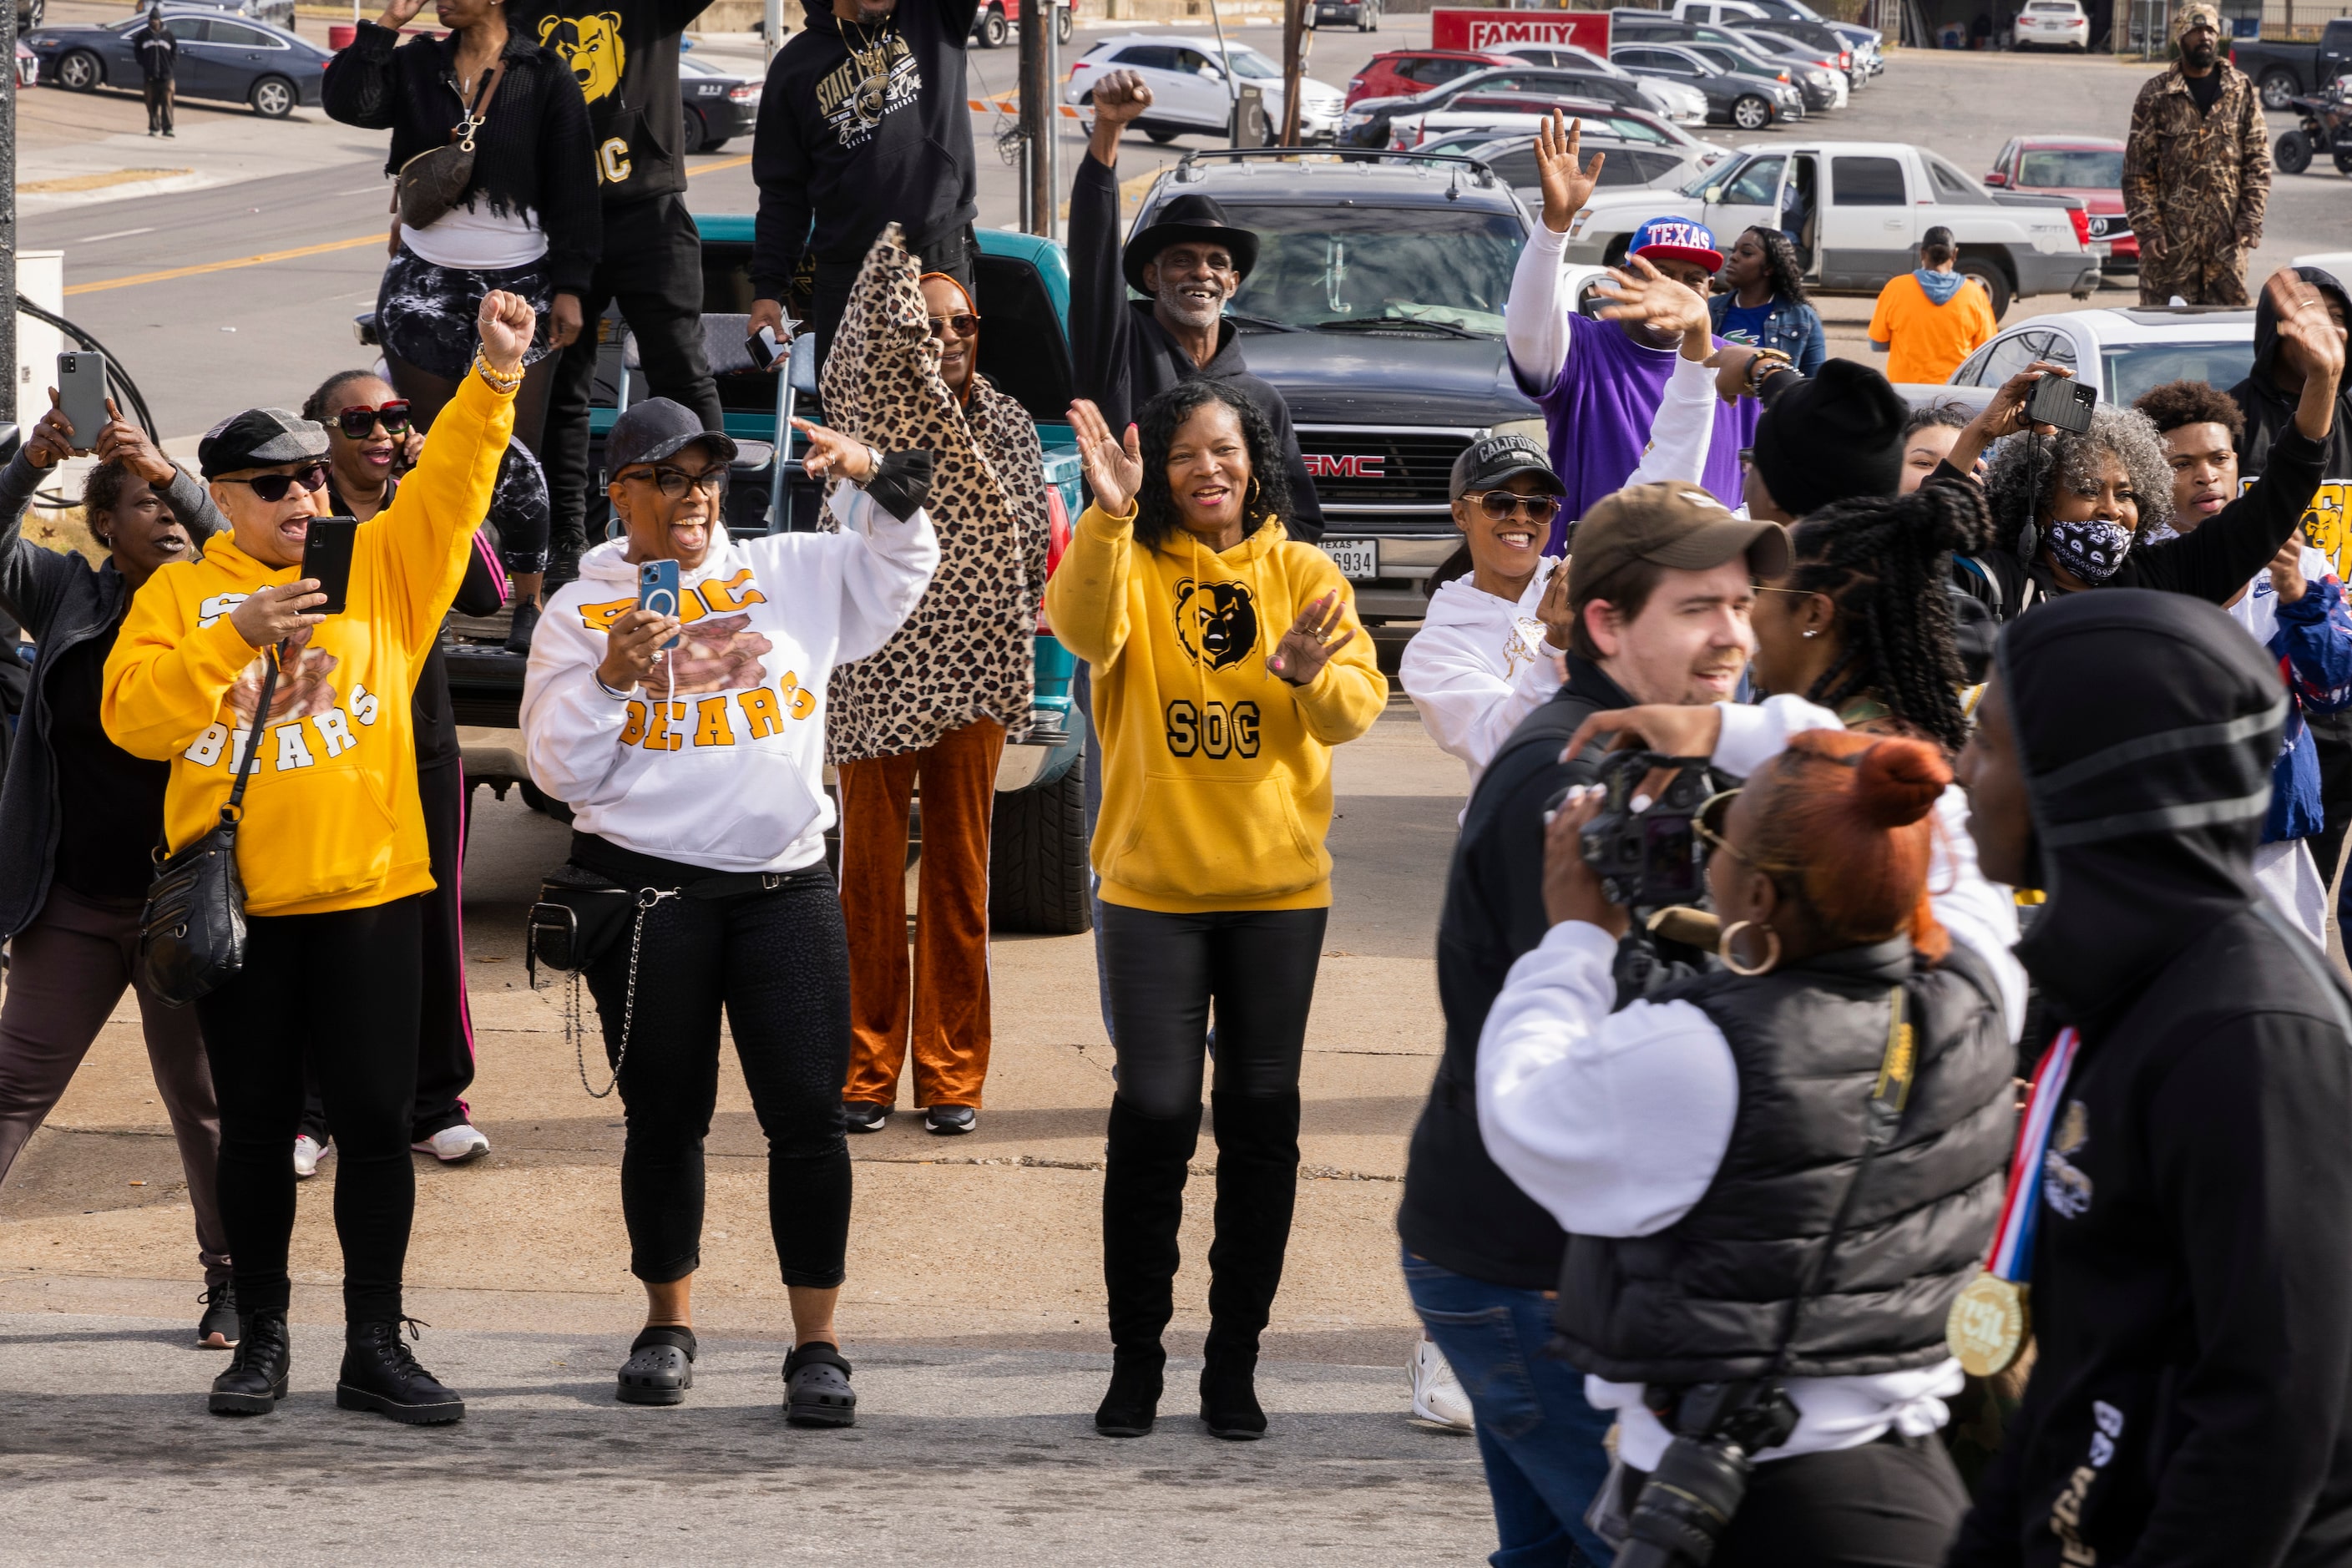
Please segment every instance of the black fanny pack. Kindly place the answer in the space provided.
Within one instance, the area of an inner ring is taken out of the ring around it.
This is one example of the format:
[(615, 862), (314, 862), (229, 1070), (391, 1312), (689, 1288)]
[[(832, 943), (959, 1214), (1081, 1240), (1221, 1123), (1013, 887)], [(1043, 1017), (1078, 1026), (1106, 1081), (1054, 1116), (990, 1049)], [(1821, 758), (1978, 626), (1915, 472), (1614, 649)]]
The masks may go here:
[(825, 877), (823, 865), (788, 872), (714, 873), (667, 888), (624, 886), (610, 874), (571, 860), (545, 875), (538, 900), (527, 912), (527, 981), (535, 986), (537, 967), (541, 964), (560, 973), (578, 974), (597, 961), (631, 925), (633, 913), (673, 896), (712, 900), (777, 891), (795, 882)]

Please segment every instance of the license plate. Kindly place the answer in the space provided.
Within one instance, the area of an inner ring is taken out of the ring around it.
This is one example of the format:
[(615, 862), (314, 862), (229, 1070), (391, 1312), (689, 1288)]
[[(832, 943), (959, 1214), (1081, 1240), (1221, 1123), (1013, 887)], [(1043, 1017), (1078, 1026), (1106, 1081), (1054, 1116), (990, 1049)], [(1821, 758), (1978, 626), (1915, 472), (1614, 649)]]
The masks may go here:
[(2092, 242), (2090, 249), (2094, 255), (2104, 258), (2112, 256), (2114, 247), (2111, 241), (2100, 240)]
[(1374, 539), (1341, 539), (1325, 538), (1320, 546), (1339, 565), (1345, 578), (1350, 581), (1367, 581), (1380, 576), (1378, 542)]

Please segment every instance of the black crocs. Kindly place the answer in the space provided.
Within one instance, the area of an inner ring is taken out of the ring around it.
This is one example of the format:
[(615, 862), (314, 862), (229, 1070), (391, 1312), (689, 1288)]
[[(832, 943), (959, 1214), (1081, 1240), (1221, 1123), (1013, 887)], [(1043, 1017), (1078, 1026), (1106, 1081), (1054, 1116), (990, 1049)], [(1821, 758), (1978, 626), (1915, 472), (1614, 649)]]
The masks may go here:
[(632, 1344), (631, 1354), (617, 1374), (616, 1398), (619, 1402), (646, 1405), (673, 1405), (682, 1403), (686, 1390), (692, 1386), (692, 1365), (698, 1346), (691, 1328), (673, 1325), (656, 1325), (646, 1328)]
[(845, 1427), (854, 1426), (856, 1396), (849, 1383), (851, 1366), (835, 1346), (820, 1341), (797, 1347), (782, 1366), (787, 1388), (786, 1409), (788, 1422), (796, 1426)]

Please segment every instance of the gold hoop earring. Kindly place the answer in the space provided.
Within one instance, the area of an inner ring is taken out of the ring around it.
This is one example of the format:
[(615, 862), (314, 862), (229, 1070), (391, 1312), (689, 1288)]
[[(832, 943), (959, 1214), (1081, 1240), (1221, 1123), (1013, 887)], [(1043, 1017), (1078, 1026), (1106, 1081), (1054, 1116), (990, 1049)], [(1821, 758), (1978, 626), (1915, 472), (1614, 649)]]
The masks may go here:
[[(1751, 921), (1741, 920), (1723, 929), (1718, 941), (1717, 956), (1727, 969), (1741, 977), (1756, 977), (1769, 973), (1776, 967), (1781, 956), (1781, 942), (1776, 931), (1768, 926), (1759, 926)], [(1752, 927), (1761, 931), (1768, 942), (1768, 954), (1763, 963), (1752, 967), (1744, 965), (1735, 953), (1735, 942), (1738, 932)]]

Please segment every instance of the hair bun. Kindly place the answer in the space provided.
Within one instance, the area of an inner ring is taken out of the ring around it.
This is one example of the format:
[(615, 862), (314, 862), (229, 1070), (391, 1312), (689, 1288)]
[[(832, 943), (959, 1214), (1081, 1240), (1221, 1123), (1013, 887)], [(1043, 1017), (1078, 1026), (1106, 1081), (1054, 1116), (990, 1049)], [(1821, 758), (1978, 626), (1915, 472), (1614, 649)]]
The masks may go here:
[(1932, 809), (1953, 777), (1938, 750), (1920, 741), (1886, 737), (1874, 742), (1857, 758), (1853, 791), (1861, 816), (1874, 826), (1890, 829), (1916, 824)]

